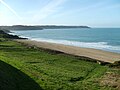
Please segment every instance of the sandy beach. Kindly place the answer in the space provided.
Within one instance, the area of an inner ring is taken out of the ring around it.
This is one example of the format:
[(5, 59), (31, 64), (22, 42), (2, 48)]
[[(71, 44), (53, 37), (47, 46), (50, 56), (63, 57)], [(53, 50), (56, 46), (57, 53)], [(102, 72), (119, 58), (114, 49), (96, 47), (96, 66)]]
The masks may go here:
[(95, 59), (101, 61), (101, 62), (114, 63), (117, 61), (120, 61), (120, 54), (111, 52), (109, 52), (101, 50), (94, 49), (88, 48), (83, 48), (71, 46), (59, 44), (44, 42), (39, 42), (41, 41), (37, 42), (39, 41), (27, 40), (15, 40), (15, 41), (23, 43), (31, 46), (35, 46), (37, 47), (49, 49), (63, 52), (69, 54), (80, 56), (83, 56)]

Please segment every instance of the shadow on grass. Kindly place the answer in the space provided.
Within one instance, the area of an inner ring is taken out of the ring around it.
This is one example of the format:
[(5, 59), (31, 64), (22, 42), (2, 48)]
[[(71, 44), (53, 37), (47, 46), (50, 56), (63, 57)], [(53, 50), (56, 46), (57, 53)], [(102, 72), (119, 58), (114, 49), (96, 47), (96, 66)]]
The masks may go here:
[(0, 90), (42, 90), (42, 88), (31, 78), (24, 73), (8, 64), (2, 61), (0, 61)]

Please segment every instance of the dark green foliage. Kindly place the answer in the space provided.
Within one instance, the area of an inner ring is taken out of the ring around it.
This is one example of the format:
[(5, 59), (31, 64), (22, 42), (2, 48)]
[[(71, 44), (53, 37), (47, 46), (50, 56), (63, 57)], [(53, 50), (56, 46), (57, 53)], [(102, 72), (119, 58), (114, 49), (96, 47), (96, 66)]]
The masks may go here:
[(117, 61), (113, 64), (109, 64), (109, 67), (115, 67), (120, 68), (120, 61)]
[(72, 78), (71, 77), (70, 82), (76, 82), (84, 79), (84, 77), (77, 77), (76, 78)]

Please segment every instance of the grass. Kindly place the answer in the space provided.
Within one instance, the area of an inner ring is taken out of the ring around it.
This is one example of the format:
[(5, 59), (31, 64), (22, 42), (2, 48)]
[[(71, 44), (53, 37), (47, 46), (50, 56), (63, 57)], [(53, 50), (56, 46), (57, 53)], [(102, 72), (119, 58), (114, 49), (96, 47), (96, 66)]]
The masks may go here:
[(6, 63), (2, 61), (0, 61), (0, 90), (42, 90), (42, 88), (32, 79), (30, 77), (19, 70)]
[[(86, 61), (82, 60), (82, 58), (77, 57), (61, 53), (53, 53), (47, 50), (41, 49), (36, 48), (36, 49), (27, 47), (11, 40), (4, 40), (2, 39), (0, 43), (0, 73), (1, 73), (3, 69), (5, 73), (6, 74), (0, 74), (0, 79), (1, 78), (3, 79), (2, 81), (0, 80), (0, 87), (2, 87), (5, 83), (1, 82), (3, 81), (7, 82), (7, 85), (4, 87), (8, 90), (36, 90), (38, 89), (40, 90), (41, 88), (47, 90), (117, 90), (118, 88), (118, 86), (111, 86), (105, 84), (103, 86), (101, 83), (102, 80), (104, 83), (105, 76), (107, 72), (116, 73), (118, 76), (120, 73), (120, 69), (117, 69), (111, 68), (107, 66), (102, 66), (94, 62)], [(18, 89), (18, 87), (14, 87), (14, 89), (10, 88), (7, 88), (7, 86), (10, 87), (12, 87), (12, 85), (16, 85), (17, 84), (20, 88)], [(24, 83), (26, 82), (31, 82), (29, 83)], [(8, 84), (9, 82), (10, 84), (10, 85)], [(39, 88), (38, 86), (39, 84)]]

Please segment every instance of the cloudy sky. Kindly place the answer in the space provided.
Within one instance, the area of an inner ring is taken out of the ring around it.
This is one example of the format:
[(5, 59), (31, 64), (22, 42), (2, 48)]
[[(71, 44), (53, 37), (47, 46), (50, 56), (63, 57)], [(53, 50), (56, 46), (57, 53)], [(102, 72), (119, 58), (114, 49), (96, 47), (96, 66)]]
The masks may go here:
[(16, 24), (35, 25), (87, 25), (93, 27), (120, 27), (120, 0), (0, 0), (0, 25), (12, 25)]

